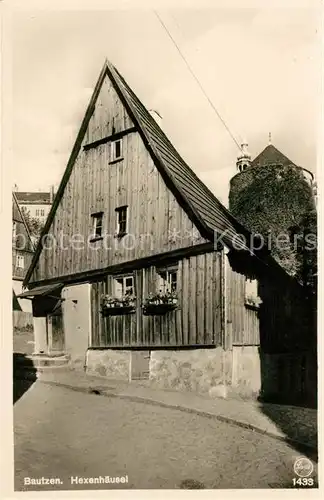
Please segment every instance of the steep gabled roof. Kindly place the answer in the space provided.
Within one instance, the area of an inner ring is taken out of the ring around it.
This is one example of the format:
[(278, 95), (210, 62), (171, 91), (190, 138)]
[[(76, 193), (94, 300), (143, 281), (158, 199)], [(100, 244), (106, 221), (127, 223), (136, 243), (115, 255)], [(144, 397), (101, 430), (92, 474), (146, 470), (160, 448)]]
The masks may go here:
[[(184, 161), (148, 111), (137, 97), (117, 70), (109, 61), (105, 61), (82, 123), (62, 180), (55, 197), (43, 231), (38, 243), (32, 263), (27, 273), (24, 284), (28, 283), (41, 251), (42, 247), (42, 238), (49, 230), (59, 203), (62, 197), (76, 158), (80, 150), (89, 121), (94, 110), (101, 87), (106, 76), (109, 78), (118, 95), (137, 128), (158, 169), (167, 185), (193, 222), (204, 237), (213, 241), (215, 237), (215, 231), (219, 235), (225, 233), (221, 240), (232, 247), (235, 237), (239, 234), (249, 238), (250, 234), (219, 201)], [(236, 239), (234, 247), (248, 250), (244, 243)]]
[(281, 164), (284, 166), (297, 166), (289, 159), (275, 147), (271, 143), (252, 161), (252, 166), (264, 166), (277, 164)]
[(12, 194), (12, 216), (13, 222), (17, 222), (23, 224), (25, 230), (29, 241), (31, 251), (32, 250), (34, 250), (34, 246), (29, 229), (29, 228), (23, 213), (19, 206), (18, 201), (14, 192)]

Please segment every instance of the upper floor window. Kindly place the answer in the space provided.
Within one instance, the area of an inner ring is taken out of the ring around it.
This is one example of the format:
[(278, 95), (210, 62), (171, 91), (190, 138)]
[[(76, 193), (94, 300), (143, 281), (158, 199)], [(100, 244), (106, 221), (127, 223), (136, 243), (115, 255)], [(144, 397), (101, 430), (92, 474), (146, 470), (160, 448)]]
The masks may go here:
[(117, 298), (122, 298), (126, 296), (134, 295), (135, 294), (134, 283), (134, 279), (133, 275), (124, 275), (126, 276), (119, 277), (114, 279), (114, 296)]
[(245, 305), (248, 306), (259, 307), (262, 302), (262, 301), (259, 295), (259, 291), (258, 280), (256, 279), (248, 279), (248, 277), (245, 281)]
[(258, 297), (258, 281), (255, 279), (249, 279), (247, 278), (245, 282), (245, 298), (252, 298), (254, 299)]
[(24, 266), (24, 256), (20, 255), (17, 255), (16, 260), (16, 267), (18, 268), (22, 268), (23, 270)]
[(122, 236), (126, 234), (127, 232), (128, 215), (127, 206), (123, 206), (116, 208), (117, 220), (117, 236), (121, 237)]
[(160, 269), (159, 268), (158, 273), (160, 277), (159, 289), (162, 293), (171, 292), (176, 292), (177, 290), (177, 267), (169, 267), (171, 268)]
[(17, 236), (17, 223), (14, 221), (13, 220), (12, 235), (13, 239), (15, 240)]
[(122, 159), (123, 155), (122, 146), (122, 139), (118, 139), (116, 140), (111, 142), (110, 148), (110, 162), (112, 162), (117, 160)]
[(93, 239), (100, 238), (102, 237), (103, 223), (103, 212), (98, 212), (91, 215), (93, 223), (93, 231), (92, 235)]

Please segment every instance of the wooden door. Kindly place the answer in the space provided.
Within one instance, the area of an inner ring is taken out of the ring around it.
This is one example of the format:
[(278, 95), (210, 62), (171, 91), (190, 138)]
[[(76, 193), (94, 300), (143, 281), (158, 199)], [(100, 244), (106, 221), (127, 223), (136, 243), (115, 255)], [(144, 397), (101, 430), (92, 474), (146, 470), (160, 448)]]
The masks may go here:
[(145, 380), (149, 379), (149, 369), (150, 355), (150, 351), (132, 351), (131, 356), (131, 380)]
[(64, 330), (62, 308), (60, 307), (52, 313), (47, 316), (48, 334), (48, 338), (49, 354), (64, 354), (65, 345)]

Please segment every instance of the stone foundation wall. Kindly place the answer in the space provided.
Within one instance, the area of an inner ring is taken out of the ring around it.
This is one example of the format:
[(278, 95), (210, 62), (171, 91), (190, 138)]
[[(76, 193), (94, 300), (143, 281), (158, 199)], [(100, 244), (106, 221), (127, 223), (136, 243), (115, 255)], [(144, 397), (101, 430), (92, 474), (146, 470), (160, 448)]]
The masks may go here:
[(259, 346), (233, 346), (232, 351), (233, 355), (232, 366), (232, 382), (230, 391), (233, 395), (237, 394), (243, 398), (251, 399), (256, 399), (260, 395), (261, 387), (261, 367), (259, 350)]
[(150, 367), (150, 380), (153, 385), (166, 389), (170, 389), (182, 391), (191, 391), (203, 393), (208, 393), (211, 395), (226, 397), (227, 393), (226, 388), (230, 378), (231, 370), (231, 352), (226, 352), (221, 348), (216, 348), (214, 349), (160, 350), (151, 352)]
[(87, 351), (86, 372), (89, 374), (105, 376), (109, 378), (120, 380), (129, 380), (130, 372), (130, 363), (131, 351), (121, 350), (112, 350), (108, 349), (102, 350), (90, 350)]
[[(159, 350), (151, 351), (149, 366), (149, 376), (151, 385), (159, 388), (182, 391), (190, 391), (204, 394), (214, 397), (254, 399), (260, 397), (273, 402), (297, 402), (312, 406), (316, 405), (317, 389), (317, 372), (316, 353), (272, 354), (260, 354), (258, 346), (233, 346), (232, 351), (225, 351), (221, 348), (207, 349)], [(90, 350), (87, 353), (87, 373), (122, 380), (130, 380), (131, 358), (133, 351), (105, 349)]]

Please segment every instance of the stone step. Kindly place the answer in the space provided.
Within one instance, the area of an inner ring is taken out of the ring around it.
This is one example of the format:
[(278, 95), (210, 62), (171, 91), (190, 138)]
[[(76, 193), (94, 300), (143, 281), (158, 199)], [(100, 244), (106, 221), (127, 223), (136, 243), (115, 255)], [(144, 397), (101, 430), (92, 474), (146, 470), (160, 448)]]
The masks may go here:
[(14, 372), (18, 370), (38, 370), (42, 369), (51, 368), (65, 367), (69, 365), (70, 359), (68, 355), (49, 356), (47, 355), (30, 355), (26, 356), (24, 355), (14, 354), (13, 364)]

